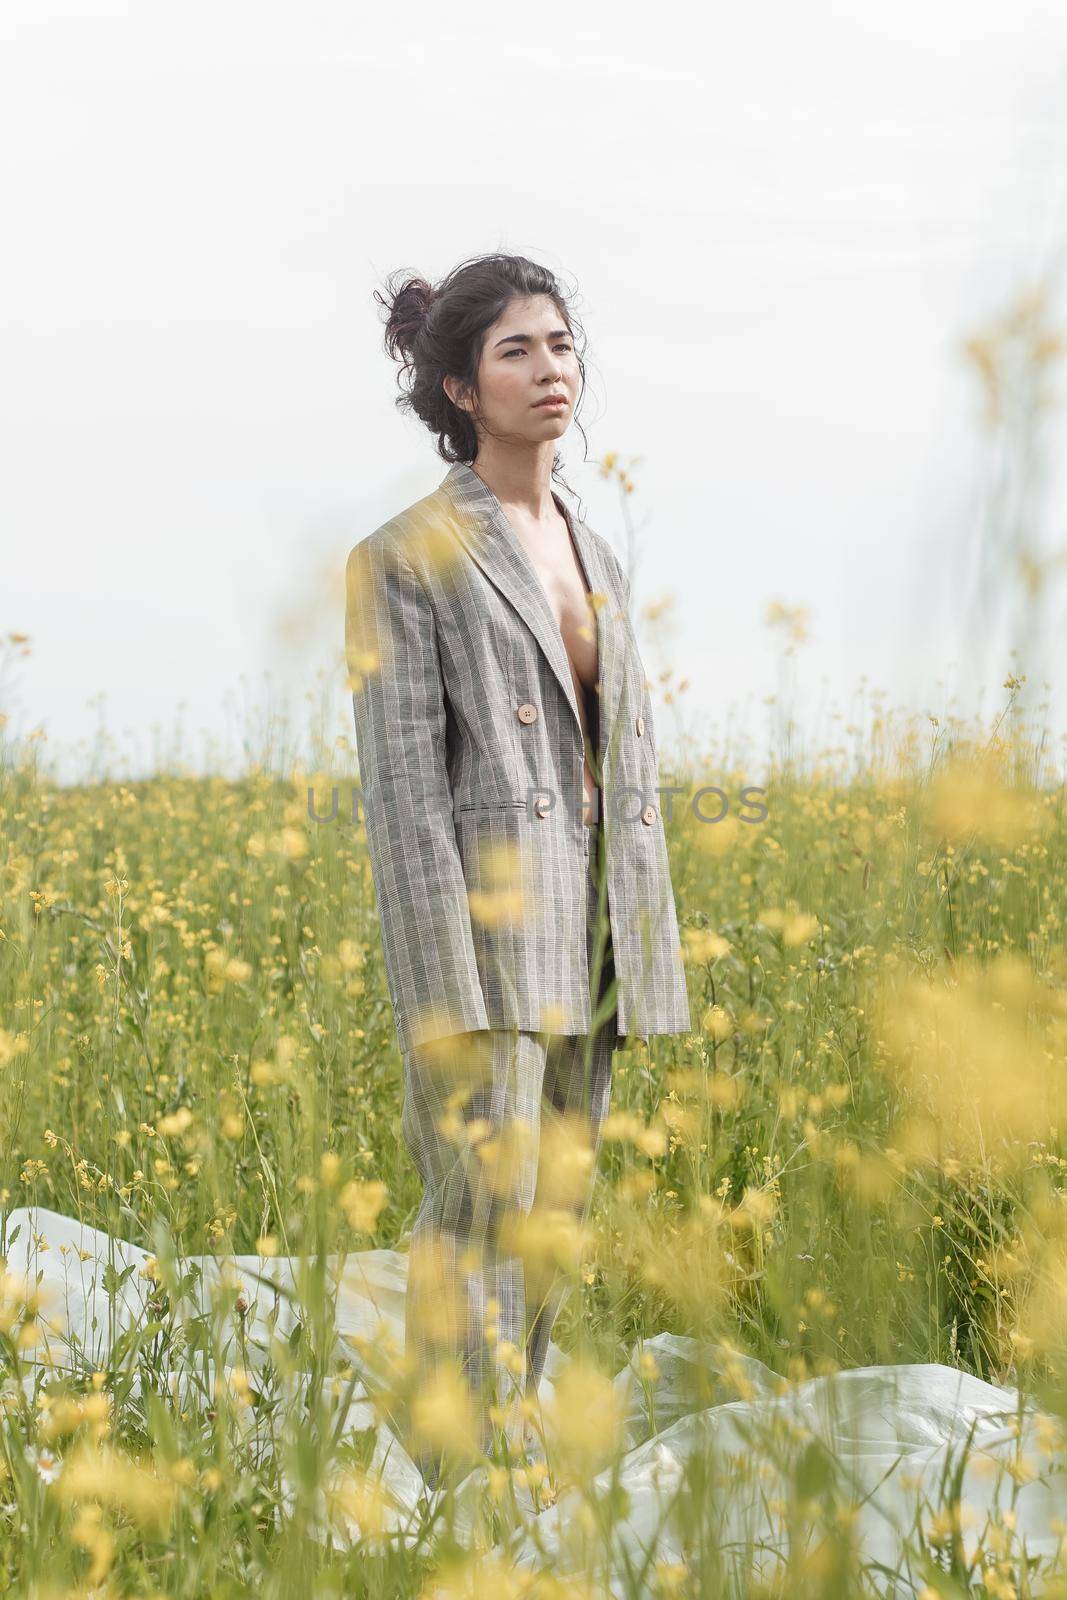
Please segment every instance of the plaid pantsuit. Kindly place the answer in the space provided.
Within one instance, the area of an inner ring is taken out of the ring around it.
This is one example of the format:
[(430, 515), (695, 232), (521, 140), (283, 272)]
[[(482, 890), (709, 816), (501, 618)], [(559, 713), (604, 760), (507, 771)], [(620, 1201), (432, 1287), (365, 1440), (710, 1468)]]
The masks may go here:
[[(440, 1148), (430, 1062), (443, 1051), (475, 1062), (488, 1042), (486, 1118), (494, 1128), (506, 1102), (525, 1107), (537, 1131), (545, 1083), (570, 1096), (575, 1052), (602, 1064), (590, 1086), (606, 1095), (604, 1058), (622, 1038), (690, 1031), (691, 1018), (660, 803), (661, 793), (650, 697), (629, 612), (629, 584), (614, 551), (557, 495), (596, 610), (598, 675), (597, 748), (589, 753), (602, 798), (599, 826), (590, 828), (582, 812), (585, 742), (566, 645), (543, 585), (497, 498), (470, 465), (456, 463), (436, 490), (375, 530), (350, 551), (347, 567), (346, 644), (360, 767), (363, 817), (377, 900), (386, 974), (406, 1077), (405, 1130), (427, 1186), (421, 1227), (455, 1218), (456, 1240), (493, 1226), (466, 1177), (457, 1177), (450, 1152)], [(611, 955), (610, 1018), (597, 1024), (599, 988), (590, 954), (590, 837), (596, 838)], [(499, 1295), (502, 1325), (518, 1335), (520, 1293), (508, 1269)], [(468, 1287), (463, 1338), (472, 1337), (481, 1286)], [(507, 1089), (504, 1052), (514, 1039), (522, 1069)], [(518, 1164), (518, 1210), (528, 1205), (530, 1167)], [(548, 1326), (535, 1335), (530, 1370), (538, 1373)]]

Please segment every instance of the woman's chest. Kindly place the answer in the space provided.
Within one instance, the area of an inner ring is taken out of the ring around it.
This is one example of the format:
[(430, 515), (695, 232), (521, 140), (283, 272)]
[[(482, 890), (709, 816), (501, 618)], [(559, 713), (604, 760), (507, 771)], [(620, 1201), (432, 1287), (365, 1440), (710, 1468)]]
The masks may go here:
[[(541, 572), (529, 560), (520, 582), (506, 566), (491, 572), (465, 554), (433, 586), (437, 642), (446, 696), (459, 723), (478, 744), (507, 726), (511, 739), (531, 748), (573, 739), (581, 749), (583, 734), (603, 722), (600, 743), (606, 743), (615, 724), (622, 722), (623, 743), (633, 724), (635, 757), (647, 743), (642, 715), (649, 721), (644, 669), (623, 593), (604, 564), (589, 573), (591, 590), (586, 590), (584, 564), (572, 557), (571, 570)], [(596, 724), (589, 714), (595, 704)]]
[(511, 517), (515, 535), (524, 550), (560, 634), (575, 683), (584, 691), (594, 691), (599, 675), (598, 629), (596, 611), (590, 599), (594, 586), (584, 568), (566, 520), (561, 514), (547, 532), (542, 526), (527, 527), (520, 518)]

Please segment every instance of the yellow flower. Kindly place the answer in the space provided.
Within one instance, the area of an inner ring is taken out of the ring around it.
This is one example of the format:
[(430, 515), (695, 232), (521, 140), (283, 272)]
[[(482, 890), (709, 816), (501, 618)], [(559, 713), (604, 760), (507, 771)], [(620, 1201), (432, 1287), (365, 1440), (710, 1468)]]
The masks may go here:
[(548, 1289), (560, 1271), (574, 1274), (579, 1267), (583, 1250), (591, 1241), (591, 1231), (582, 1225), (572, 1209), (566, 1208), (547, 1209), (539, 1205), (525, 1213), (517, 1209), (507, 1210), (500, 1220), (499, 1237), (503, 1250), (523, 1261), (527, 1290), (535, 1299)]
[(577, 1357), (571, 1360), (557, 1379), (553, 1395), (544, 1408), (547, 1437), (551, 1440), (561, 1476), (576, 1482), (586, 1482), (614, 1458), (620, 1447), (623, 1418), (621, 1407), (611, 1379), (583, 1358)]
[(804, 643), (808, 636), (807, 630), (808, 608), (802, 606), (790, 607), (779, 601), (773, 601), (768, 604), (764, 619), (769, 627), (783, 629), (791, 643)]
[(108, 1395), (97, 1392), (89, 1395), (60, 1396), (48, 1409), (47, 1415), (42, 1419), (39, 1430), (42, 1437), (51, 1440), (74, 1432), (84, 1423), (93, 1423), (96, 1438), (108, 1430), (111, 1406)]
[(214, 988), (226, 983), (240, 983), (246, 981), (251, 975), (253, 969), (249, 963), (239, 958), (228, 955), (225, 950), (217, 948), (208, 951), (205, 958), (205, 966)]
[(704, 1205), (694, 1212), (668, 1218), (651, 1213), (643, 1216), (639, 1211), (631, 1224), (627, 1252), (635, 1261), (645, 1282), (665, 1294), (684, 1312), (699, 1323), (706, 1323), (717, 1314), (727, 1288), (732, 1270), (719, 1237), (720, 1216), (717, 1204), (710, 1196), (703, 1196)]
[(191, 1110), (187, 1107), (180, 1107), (174, 1113), (162, 1116), (157, 1121), (156, 1128), (157, 1132), (167, 1137), (180, 1135), (186, 1131), (194, 1120)]
[(279, 850), (288, 860), (300, 860), (307, 856), (310, 848), (306, 832), (300, 828), (289, 826), (282, 829), (279, 839)]
[(808, 942), (819, 933), (820, 927), (818, 919), (811, 914), (797, 913), (785, 919), (782, 929), (783, 942), (787, 946), (794, 946)]
[(721, 1005), (715, 1004), (705, 1010), (700, 1020), (700, 1026), (702, 1031), (715, 1042), (720, 1042), (730, 1036), (734, 1030), (734, 1022)]
[(487, 927), (505, 927), (522, 920), (524, 913), (524, 900), (520, 890), (505, 890), (487, 891), (471, 888), (467, 895), (471, 917), (475, 922)]
[(740, 1203), (729, 1219), (734, 1226), (748, 1225), (757, 1228), (769, 1221), (775, 1216), (777, 1208), (773, 1194), (766, 1190), (747, 1187)]
[(634, 1140), (636, 1147), (644, 1153), (654, 1158), (662, 1155), (667, 1147), (667, 1137), (665, 1132), (661, 1127), (651, 1126), (642, 1129)]
[(1051, 815), (1044, 805), (1040, 792), (1021, 786), (1009, 767), (1008, 751), (958, 755), (950, 759), (938, 771), (923, 796), (923, 820), (932, 833), (957, 842), (975, 836), (1007, 848), (1041, 835), (1051, 824)]
[(144, 1526), (163, 1533), (169, 1523), (177, 1496), (176, 1484), (158, 1476), (153, 1464), (141, 1465), (120, 1450), (106, 1443), (94, 1444), (87, 1441), (66, 1457), (63, 1471), (51, 1490), (62, 1501), (78, 1503), (89, 1502), (119, 1510)]
[(593, 1595), (594, 1589), (551, 1578), (547, 1587), (529, 1571), (517, 1567), (510, 1561), (497, 1555), (480, 1551), (472, 1556), (464, 1555), (444, 1562), (435, 1570), (432, 1578), (421, 1591), (424, 1600), (522, 1600), (535, 1596), (544, 1600), (582, 1600)]
[(1023, 1166), (1030, 1160), (1030, 1141), (1044, 1141), (1051, 1129), (1067, 1126), (1067, 1086), (1049, 1064), (1063, 1054), (1056, 1035), (1062, 1032), (1062, 997), (1038, 981), (1026, 959), (1007, 953), (988, 963), (959, 961), (951, 971), (884, 986), (878, 1002), (878, 1031), (884, 1040), (887, 1065), (903, 1095), (903, 1127), (896, 1143), (913, 1156), (940, 1161), (949, 1158), (970, 1163), (991, 1162), (1001, 1168)]
[(539, 1205), (549, 1209), (576, 1205), (582, 1201), (593, 1178), (594, 1162), (590, 1126), (587, 1118), (576, 1112), (567, 1112), (542, 1122), (538, 1142), (538, 1175), (536, 1189)]
[(708, 929), (687, 928), (683, 932), (683, 960), (692, 964), (712, 962), (728, 954), (731, 947), (726, 939)]
[(380, 1540), (387, 1531), (387, 1510), (391, 1508), (391, 1498), (383, 1488), (379, 1476), (359, 1468), (354, 1468), (332, 1482), (326, 1492), (327, 1503), (334, 1514), (341, 1519), (351, 1518), (355, 1521), (360, 1539)]
[(339, 1202), (349, 1226), (355, 1231), (370, 1234), (375, 1231), (379, 1215), (388, 1201), (388, 1188), (383, 1182), (376, 1180), (352, 1180), (344, 1185), (339, 1196)]
[(619, 1110), (609, 1112), (604, 1121), (601, 1130), (602, 1138), (606, 1141), (634, 1142), (645, 1125), (641, 1119), (633, 1112)]
[(28, 1039), (24, 1034), (15, 1035), (0, 1027), (0, 1067), (6, 1066), (14, 1059), (17, 1054), (24, 1053), (28, 1047)]
[(427, 1448), (462, 1457), (473, 1457), (478, 1451), (479, 1439), (477, 1421), (468, 1383), (450, 1359), (443, 1359), (434, 1372), (426, 1378), (413, 1395), (410, 1414), (413, 1439), (418, 1448)]
[(342, 967), (347, 973), (361, 968), (365, 962), (365, 954), (362, 946), (350, 939), (345, 939), (340, 942), (338, 950), (338, 957)]

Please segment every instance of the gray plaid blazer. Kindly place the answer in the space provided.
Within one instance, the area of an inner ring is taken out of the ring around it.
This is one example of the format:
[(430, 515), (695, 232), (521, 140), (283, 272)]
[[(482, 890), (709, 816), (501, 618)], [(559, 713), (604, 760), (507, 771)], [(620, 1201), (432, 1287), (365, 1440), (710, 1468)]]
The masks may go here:
[[(498, 1027), (581, 1035), (591, 1030), (587, 930), (587, 826), (582, 817), (584, 744), (568, 655), (545, 589), (495, 495), (469, 465), (454, 464), (436, 490), (362, 539), (349, 553), (346, 571), (346, 655), (352, 692), (365, 824), (399, 1049), (451, 1034)], [(635, 1036), (690, 1031), (692, 1024), (661, 810), (653, 715), (629, 608), (629, 584), (615, 553), (561, 500), (596, 607), (599, 659), (599, 752), (608, 907), (617, 990), (618, 1032)]]

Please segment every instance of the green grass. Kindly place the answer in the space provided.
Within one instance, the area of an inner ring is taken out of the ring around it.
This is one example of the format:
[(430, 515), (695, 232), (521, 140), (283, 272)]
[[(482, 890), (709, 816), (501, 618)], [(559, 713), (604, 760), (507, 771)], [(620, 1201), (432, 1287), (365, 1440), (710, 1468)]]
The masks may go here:
[[(5, 1401), (0, 1459), (0, 1571), (12, 1591), (37, 1595), (419, 1595), (430, 1571), (444, 1593), (482, 1593), (449, 1571), (447, 1518), (416, 1552), (364, 1543), (332, 1552), (311, 1535), (329, 1472), (364, 1462), (370, 1434), (334, 1439), (335, 1407), (355, 1372), (338, 1342), (322, 1259), (328, 1252), (403, 1246), (419, 1201), (419, 1183), (399, 1130), (402, 1088), (363, 829), (344, 820), (349, 778), (324, 771), (230, 781), (168, 777), (57, 789), (38, 773), (31, 752), (6, 747), (0, 777), (0, 1074), (6, 1111), (0, 1144), (2, 1210), (38, 1203), (143, 1246), (159, 1260), (152, 1318), (99, 1368), (78, 1362), (63, 1382), (35, 1363), (33, 1297), (6, 1283), (0, 1342)], [(697, 1031), (620, 1053), (588, 1244), (554, 1339), (610, 1376), (634, 1342), (667, 1330), (755, 1356), (789, 1383), (859, 1365), (941, 1362), (1033, 1395), (1055, 1416), (1064, 1415), (1065, 1145), (1059, 1107), (1035, 1100), (1067, 1063), (1067, 829), (1063, 789), (1035, 783), (1033, 745), (944, 728), (921, 759), (870, 757), (858, 778), (825, 762), (818, 776), (770, 772), (765, 823), (702, 825), (677, 806), (668, 833)], [(827, 1537), (817, 1560), (800, 1537), (779, 1584), (737, 1577), (703, 1525), (706, 1462), (687, 1485), (691, 1570), (634, 1578), (637, 1593), (869, 1593), (830, 1488), (833, 1466), (808, 1452), (787, 1466), (798, 1516)], [(266, 1380), (231, 1402), (207, 1383), (208, 1361), (241, 1366), (240, 1319), (232, 1293), (199, 1319), (179, 1315), (181, 1262), (192, 1255), (305, 1256), (294, 1334), (277, 1338)], [(981, 1592), (958, 1551), (929, 1544), (929, 1593)], [(1003, 1107), (982, 1069), (985, 1043), (1020, 1093)], [(308, 821), (308, 783), (323, 803), (337, 782), (342, 816), (330, 826)], [(1008, 1533), (1002, 1564), (1019, 1594), (1036, 1593)], [(709, 1370), (702, 1404), (746, 1393)], [(485, 1523), (495, 1539), (507, 1524), (509, 1497), (500, 1489)], [(549, 1572), (535, 1594), (595, 1593)], [(167, 1393), (165, 1371), (182, 1370), (192, 1385), (181, 1406)], [(484, 1592), (524, 1592), (483, 1562)], [(57, 1420), (57, 1395), (99, 1397)], [(622, 1509), (591, 1496), (595, 1527)], [(711, 767), (679, 781), (736, 783)], [(66, 1463), (52, 1483), (33, 1450)], [(553, 1465), (568, 1480), (567, 1442)], [(284, 1390), (302, 1372), (299, 1400)]]

